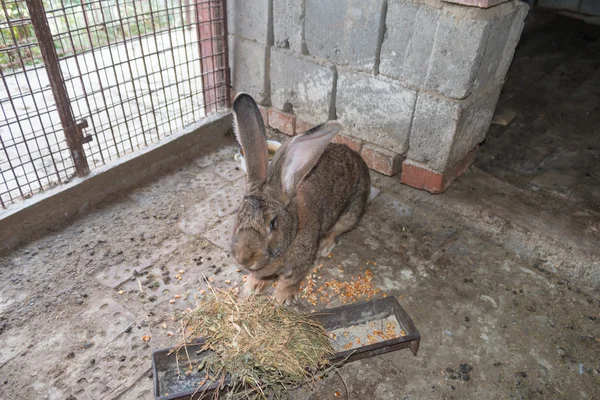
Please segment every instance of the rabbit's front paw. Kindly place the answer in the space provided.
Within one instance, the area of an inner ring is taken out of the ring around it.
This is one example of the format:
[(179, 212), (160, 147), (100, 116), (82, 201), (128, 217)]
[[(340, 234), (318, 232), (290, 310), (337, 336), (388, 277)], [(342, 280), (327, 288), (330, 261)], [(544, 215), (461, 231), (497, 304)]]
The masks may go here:
[(264, 280), (257, 278), (252, 272), (247, 276), (244, 290), (244, 294), (248, 297), (255, 294), (260, 293), (265, 289), (267, 282)]
[(280, 281), (279, 281), (275, 290), (274, 295), (275, 300), (279, 303), (288, 306), (294, 304), (297, 298), (298, 292), (298, 287), (295, 285), (288, 285)]

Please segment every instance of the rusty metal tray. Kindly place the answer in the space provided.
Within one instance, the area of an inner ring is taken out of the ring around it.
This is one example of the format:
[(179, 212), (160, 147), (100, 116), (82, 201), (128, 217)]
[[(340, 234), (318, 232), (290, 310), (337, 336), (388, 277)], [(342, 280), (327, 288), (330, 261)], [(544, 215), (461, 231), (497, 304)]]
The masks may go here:
[[(367, 323), (371, 321), (390, 317), (394, 317), (401, 329), (405, 331), (407, 335), (348, 350), (336, 352), (330, 359), (331, 363), (349, 362), (407, 348), (409, 348), (416, 357), (420, 342), (420, 335), (409, 315), (404, 310), (396, 298), (390, 297), (319, 311), (312, 314), (315, 319), (322, 323), (325, 329), (330, 332), (339, 329)], [(172, 349), (161, 349), (153, 352), (152, 359), (154, 394), (156, 400), (195, 400), (211, 398), (219, 386), (218, 382), (198, 388), (193, 382), (197, 382), (198, 377), (192, 375), (183, 377), (181, 385), (182, 389), (176, 392), (166, 394), (158, 375), (173, 374), (177, 370), (175, 353), (169, 355)], [(205, 356), (201, 353), (197, 355), (193, 348), (197, 345), (199, 349), (205, 342), (199, 338), (190, 349), (188, 345), (188, 353), (192, 361), (199, 361)], [(185, 349), (180, 349), (180, 356), (185, 356)]]

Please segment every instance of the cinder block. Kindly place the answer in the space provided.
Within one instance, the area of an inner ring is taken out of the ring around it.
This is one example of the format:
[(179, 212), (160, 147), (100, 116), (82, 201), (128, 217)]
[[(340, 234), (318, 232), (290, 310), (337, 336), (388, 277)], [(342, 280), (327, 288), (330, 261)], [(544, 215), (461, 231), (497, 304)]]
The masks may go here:
[(410, 138), (410, 146), (407, 157), (412, 160), (423, 164), (430, 169), (442, 173), (462, 159), (486, 137), (500, 92), (501, 85), (491, 91), (471, 96), (465, 100), (456, 100), (422, 92), (418, 95)]
[(519, 3), (514, 12), (499, 16), (494, 22), (489, 25), (489, 31), (487, 40), (485, 44), (485, 49), (475, 79), (472, 90), (476, 91), (489, 89), (491, 85), (493, 85), (504, 80), (513, 58), (515, 50), (522, 32), (525, 18), (530, 8), (524, 3)]
[[(548, 8), (564, 10), (573, 11), (578, 11), (581, 0), (538, 0), (538, 6), (544, 8)], [(591, 2), (596, 2), (593, 0), (591, 0)]]
[(356, 137), (401, 154), (407, 150), (412, 116), (417, 95), (416, 91), (405, 88), (399, 82), (380, 76), (375, 76), (359, 73), (340, 71), (337, 84), (336, 105), (337, 117), (342, 124), (346, 133)]
[[(499, 67), (506, 69), (512, 60), (512, 55), (517, 44), (528, 8), (526, 4), (517, 1), (503, 4), (488, 10), (468, 8), (445, 3), (438, 22), (436, 38), (424, 86), (452, 98), (463, 99), (473, 91), (480, 89), (485, 90), (499, 83), (496, 77), (500, 75), (504, 77), (506, 70), (502, 71)], [(522, 24), (515, 24), (516, 28), (520, 27), (517, 34), (511, 30), (514, 21), (520, 19)], [(510, 56), (507, 63), (504, 58)]]
[(283, 49), (272, 48), (271, 55), (271, 100), (274, 107), (287, 111), (291, 111), (304, 121), (316, 124), (323, 123), (329, 119), (332, 102), (332, 96), (334, 88), (335, 70), (332, 66), (324, 66), (316, 63), (308, 58)]
[(265, 75), (268, 50), (266, 46), (253, 41), (229, 35), (229, 56), (232, 86), (236, 92), (246, 92), (253, 96), (258, 104), (264, 104), (268, 98), (268, 91), (265, 82)]
[(273, 18), (274, 42), (275, 46), (282, 48), (289, 49), (299, 54), (305, 54), (304, 33), (304, 10), (305, 0), (273, 0)]
[(580, 12), (585, 14), (594, 15), (600, 15), (600, 1), (596, 0), (583, 0), (580, 8)]
[(420, 88), (424, 85), (431, 57), (431, 53), (436, 39), (436, 30), (440, 14), (441, 2), (438, 8), (408, 0), (390, 0), (387, 11), (386, 26), (386, 33), (382, 44), (379, 69), (380, 73), (401, 80), (406, 83)]
[[(518, 7), (514, 14), (509, 14), (508, 19), (512, 15), (512, 24), (509, 32), (506, 38), (504, 48), (499, 59), (497, 56), (488, 58), (486, 62), (497, 62), (496, 77), (497, 80), (503, 82), (505, 78), (514, 57), (515, 51), (521, 36), (526, 18), (529, 11), (529, 6), (525, 3), (518, 3)], [(483, 86), (483, 79), (478, 77), (479, 86)], [(492, 44), (494, 38), (490, 37)], [(491, 50), (494, 46), (488, 46)], [(498, 52), (500, 50), (497, 45)]]
[(485, 90), (498, 84), (498, 79), (504, 78), (519, 39), (528, 8), (526, 4), (516, 1), (508, 2), (489, 9), (483, 9), (444, 3), (417, 3), (410, 0), (391, 0), (388, 7), (386, 26), (387, 30), (381, 51), (380, 72), (416, 87), (438, 92), (450, 98), (463, 99), (475, 90)]
[(467, 97), (471, 90), (485, 49), (485, 43), (489, 34), (489, 30), (491, 25), (490, 21), (465, 18), (455, 13), (442, 11), (438, 20), (435, 43), (432, 49), (432, 53), (425, 80), (425, 87), (452, 98), (461, 99)]
[(229, 0), (227, 3), (227, 23), (228, 33), (234, 35), (255, 41), (262, 44), (268, 44), (268, 29), (269, 25), (268, 6), (269, 0)]
[(269, 125), (273, 128), (277, 129), (283, 133), (292, 136), (295, 134), (296, 116), (284, 112), (270, 107), (268, 113), (268, 117)]
[(311, 56), (328, 60), (340, 64), (348, 65), (355, 69), (372, 72), (375, 64), (380, 31), (383, 27), (383, 10), (384, 0), (338, 0), (334, 2), (319, 0), (306, 0), (305, 26), (305, 39), (308, 52)]
[(342, 144), (343, 144), (360, 154), (362, 149), (363, 143), (364, 142), (360, 139), (355, 138), (341, 134), (337, 134), (332, 141), (333, 143)]
[(362, 147), (361, 156), (369, 168), (385, 175), (390, 176), (396, 175), (401, 170), (404, 157), (394, 152), (366, 142)]

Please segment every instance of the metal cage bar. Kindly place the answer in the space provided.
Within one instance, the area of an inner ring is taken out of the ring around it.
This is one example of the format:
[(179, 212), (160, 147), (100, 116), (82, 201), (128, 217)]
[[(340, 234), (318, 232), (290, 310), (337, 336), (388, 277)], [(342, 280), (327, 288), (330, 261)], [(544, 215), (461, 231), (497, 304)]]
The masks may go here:
[(0, 0), (0, 161), (0, 207), (5, 207), (35, 193), (69, 180), (74, 175), (85, 175), (89, 170), (156, 142), (212, 113), (229, 107), (229, 64), (227, 50), (226, 1), (219, 0)]
[(74, 163), (77, 175), (82, 176), (86, 175), (89, 171), (89, 167), (82, 146), (85, 140), (81, 130), (86, 124), (76, 124), (71, 111), (70, 102), (66, 90), (55, 47), (52, 38), (50, 28), (44, 14), (45, 12), (41, 0), (26, 0), (27, 7), (30, 15), (32, 25), (39, 44), (40, 49), (54, 97), (55, 102), (70, 153)]

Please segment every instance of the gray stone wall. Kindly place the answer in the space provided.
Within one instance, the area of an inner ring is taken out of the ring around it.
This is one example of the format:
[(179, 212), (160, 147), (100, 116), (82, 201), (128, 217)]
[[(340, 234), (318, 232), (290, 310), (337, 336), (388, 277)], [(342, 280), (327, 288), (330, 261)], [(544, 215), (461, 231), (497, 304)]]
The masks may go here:
[(313, 125), (335, 117), (343, 123), (345, 135), (407, 157), (429, 169), (442, 173), (460, 161), (485, 138), (499, 94), (521, 33), (528, 6), (523, 2), (512, 0), (486, 8), (473, 7), (436, 0), (252, 0), (228, 0), (228, 6), (233, 90), (249, 92), (264, 106), (272, 106)]
[(227, 5), (227, 25), (229, 37), (228, 44), (232, 86), (239, 92), (243, 91), (252, 94), (260, 104), (266, 104), (270, 98), (269, 68), (270, 64), (270, 49), (272, 45), (272, 24), (271, 1), (267, 0), (228, 0)]

